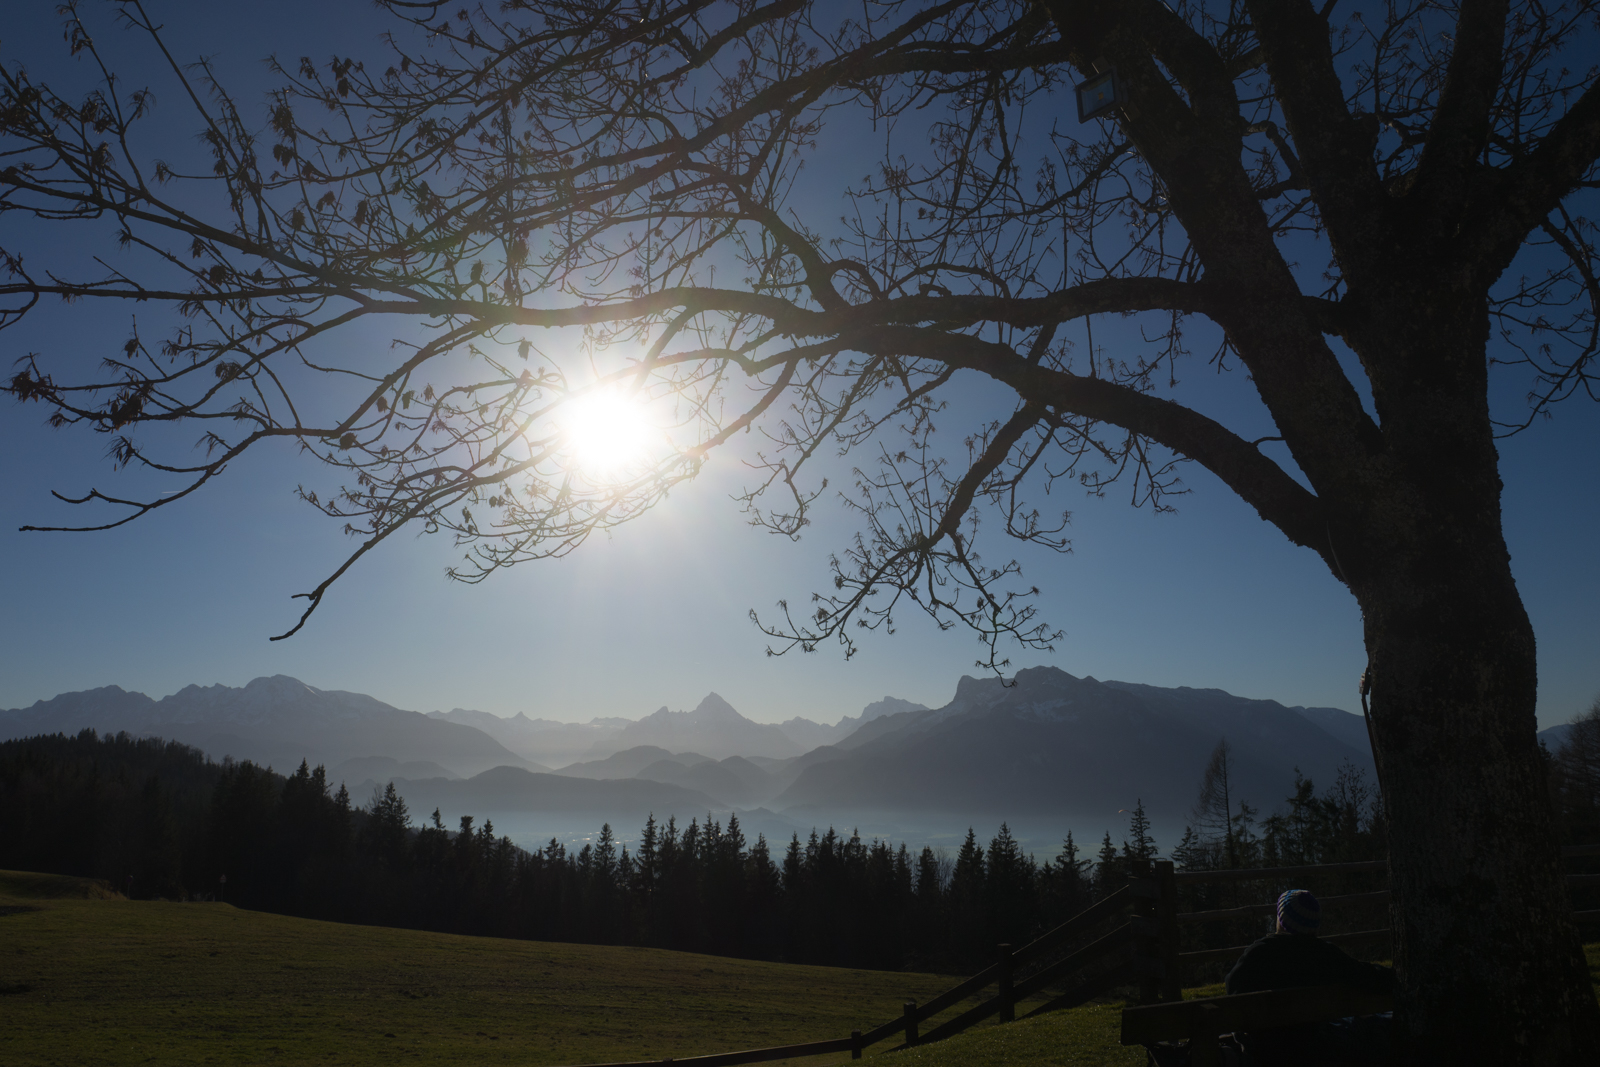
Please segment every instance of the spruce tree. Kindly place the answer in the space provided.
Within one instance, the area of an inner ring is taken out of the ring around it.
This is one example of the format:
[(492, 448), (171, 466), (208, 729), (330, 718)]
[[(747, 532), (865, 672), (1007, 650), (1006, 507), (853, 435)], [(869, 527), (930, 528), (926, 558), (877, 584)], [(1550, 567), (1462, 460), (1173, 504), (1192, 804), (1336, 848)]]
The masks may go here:
[(1043, 917), (1046, 927), (1053, 927), (1079, 913), (1090, 903), (1092, 892), (1086, 873), (1090, 862), (1079, 858), (1079, 849), (1070, 830), (1063, 842), (1062, 849), (1053, 862), (1047, 861), (1041, 870), (1041, 879), (1044, 886)]
[(634, 876), (631, 884), (634, 891), (641, 899), (642, 905), (647, 908), (655, 890), (658, 876), (658, 831), (656, 821), (651, 811), (642, 832), (634, 868)]
[(1210, 867), (1210, 852), (1192, 826), (1186, 826), (1179, 843), (1173, 850), (1172, 855), (1176, 868), (1180, 870), (1204, 870)]
[(1095, 885), (1097, 897), (1103, 898), (1122, 886), (1125, 879), (1124, 865), (1112, 840), (1110, 833), (1106, 830), (1095, 867)]
[(952, 872), (948, 895), (948, 914), (951, 927), (950, 942), (960, 964), (970, 967), (989, 962), (992, 955), (992, 944), (988, 934), (985, 911), (985, 853), (977, 843), (974, 830), (970, 828), (958, 852)]
[(1142, 799), (1138, 799), (1130, 819), (1130, 840), (1125, 841), (1123, 846), (1124, 856), (1131, 860), (1140, 860), (1148, 862), (1157, 856), (1156, 842), (1150, 832), (1150, 823), (1142, 804)]
[(1018, 947), (1030, 938), (1037, 922), (1036, 905), (1035, 865), (1030, 857), (1024, 855), (1005, 822), (988, 847), (984, 887), (987, 930), (994, 939)]

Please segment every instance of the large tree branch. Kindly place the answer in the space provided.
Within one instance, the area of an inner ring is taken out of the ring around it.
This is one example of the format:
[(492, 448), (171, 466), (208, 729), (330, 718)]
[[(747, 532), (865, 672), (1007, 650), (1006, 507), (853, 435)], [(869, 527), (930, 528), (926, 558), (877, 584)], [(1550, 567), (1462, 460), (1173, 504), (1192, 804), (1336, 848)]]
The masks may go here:
[(1531, 231), (1541, 225), (1554, 209), (1581, 184), (1600, 158), (1600, 83), (1591, 84), (1532, 152), (1478, 187), (1463, 217), (1469, 225), (1462, 242), (1463, 250), (1483, 264), (1491, 279), (1498, 276), (1510, 263)]
[(1333, 567), (1321, 501), (1252, 444), (1214, 420), (1190, 408), (1105, 379), (1080, 375), (1033, 364), (1009, 346), (965, 335), (904, 327), (877, 327), (848, 338), (850, 346), (872, 354), (917, 353), (965, 369), (976, 370), (1012, 387), (1026, 402), (1041, 403), (1064, 414), (1075, 415), (1115, 425), (1145, 437), (1203, 465), (1295, 543), (1316, 550)]
[(1219, 107), (1190, 108), (1151, 56), (1150, 34), (1171, 36), (1173, 53), (1203, 81), (1209, 64), (1195, 55), (1196, 44), (1161, 26), (1164, 20), (1141, 9), (1077, 0), (1046, 0), (1081, 68), (1092, 69), (1109, 60), (1127, 79), (1129, 102), (1122, 110), (1122, 125), (1169, 192), (1169, 202), (1205, 268), (1205, 281), (1236, 301), (1232, 316), (1218, 316), (1301, 467), (1322, 493), (1348, 484), (1358, 475), (1348, 457), (1367, 455), (1376, 436), (1356, 390), (1321, 335), (1327, 325), (1322, 316), (1309, 316), (1299, 284), (1284, 258), (1241, 160), (1238, 103), (1230, 82), (1224, 91), (1234, 100), (1225, 119)]
[[(1242, 292), (1212, 281), (1185, 282), (1166, 278), (1132, 277), (1101, 279), (1084, 283), (1040, 297), (1015, 297), (963, 294), (944, 296), (917, 295), (869, 302), (818, 314), (806, 313), (804, 331), (813, 335), (874, 325), (938, 323), (947, 328), (961, 328), (982, 323), (999, 323), (1018, 328), (1036, 328), (1096, 314), (1124, 314), (1151, 311), (1170, 311), (1203, 315), (1227, 329), (1242, 323), (1241, 310), (1247, 305)], [(1324, 334), (1342, 334), (1340, 304), (1319, 297), (1301, 297), (1297, 302), (1300, 312)]]
[(1213, 316), (1225, 303), (1225, 294), (1203, 282), (1186, 282), (1162, 278), (1130, 277), (1093, 280), (1040, 297), (1015, 297), (971, 294), (919, 295), (871, 301), (816, 315), (807, 330), (848, 330), (869, 325), (940, 323), (949, 328), (960, 328), (987, 321), (1021, 328), (1032, 328), (1094, 314), (1121, 314), (1164, 309)]
[(1190, 108), (1198, 120), (1215, 129), (1235, 129), (1239, 122), (1239, 104), (1226, 63), (1212, 44), (1199, 34), (1167, 5), (1153, 0), (1141, 0), (1127, 5), (1127, 13), (1142, 23), (1145, 42), (1154, 56), (1175, 74), (1189, 97)]
[[(353, 301), (361, 313), (472, 320), (489, 325), (517, 325), (552, 328), (620, 322), (667, 313), (725, 312), (766, 318), (788, 336), (822, 337), (871, 325), (942, 323), (948, 329), (993, 322), (1024, 329), (1100, 314), (1170, 311), (1204, 315), (1226, 327), (1237, 309), (1238, 296), (1213, 283), (1137, 277), (1093, 280), (1040, 298), (958, 294), (947, 296), (911, 296), (873, 301), (820, 312), (800, 308), (782, 298), (740, 290), (679, 286), (623, 300), (549, 308), (534, 308), (462, 298), (456, 299), (419, 295), (409, 299), (376, 298), (349, 287), (355, 280), (341, 275), (337, 284), (309, 284), (271, 289), (224, 289), (212, 292), (149, 289), (96, 283), (66, 284), (13, 283), (0, 286), (0, 295), (54, 295), (69, 299), (114, 299), (227, 304), (241, 300), (313, 295), (335, 296)], [(1341, 334), (1339, 303), (1321, 298), (1304, 296), (1299, 305), (1323, 333)]]
[(930, 547), (945, 537), (955, 535), (984, 482), (1003, 464), (1018, 441), (1045, 416), (1045, 404), (1031, 400), (1024, 403), (996, 433), (956, 486), (937, 526), (927, 540)]
[(1249, 0), (1251, 19), (1307, 181), (1346, 277), (1359, 287), (1382, 255), (1382, 239), (1387, 229), (1384, 210), (1386, 199), (1378, 179), (1372, 155), (1378, 129), (1374, 116), (1351, 116), (1333, 59), (1327, 20), (1306, 0)]
[(1436, 111), (1425, 142), (1415, 181), (1404, 200), (1424, 207), (1434, 228), (1458, 221), (1467, 196), (1469, 179), (1486, 145), (1504, 65), (1504, 42), (1508, 5), (1506, 0), (1465, 0), (1457, 22), (1453, 50)]

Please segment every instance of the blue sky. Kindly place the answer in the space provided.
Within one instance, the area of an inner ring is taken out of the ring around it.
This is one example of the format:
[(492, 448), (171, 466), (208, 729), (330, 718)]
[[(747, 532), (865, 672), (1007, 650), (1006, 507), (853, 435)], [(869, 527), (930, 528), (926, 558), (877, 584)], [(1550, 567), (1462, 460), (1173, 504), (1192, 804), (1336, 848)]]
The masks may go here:
[[(288, 673), (318, 687), (363, 691), (407, 709), (463, 707), (570, 720), (692, 706), (713, 689), (750, 717), (770, 722), (796, 715), (831, 721), (887, 694), (941, 705), (980, 652), (973, 638), (906, 613), (895, 636), (872, 636), (849, 663), (833, 648), (772, 659), (745, 613), (826, 585), (828, 555), (849, 537), (848, 516), (830, 505), (797, 545), (748, 527), (729, 496), (742, 482), (736, 457), (718, 457), (698, 482), (647, 518), (562, 560), (521, 566), (471, 588), (444, 578), (457, 552), (442, 538), (401, 538), (356, 566), (297, 638), (269, 644), (300, 612), (290, 595), (315, 585), (348, 548), (336, 525), (293, 500), (294, 486), (319, 474), (289, 450), (247, 458), (198, 498), (111, 533), (19, 534), (17, 526), (62, 518), (48, 491), (117, 490), (128, 476), (111, 473), (102, 436), (45, 429), (41, 409), (0, 402), (0, 589), (0, 707), (18, 707), (63, 691), (115, 684), (159, 697), (191, 683), (240, 685), (260, 674)], [(1243, 695), (1352, 709), (1364, 659), (1357, 606), (1312, 554), (1291, 545), (1201, 469), (1190, 465), (1176, 515), (1133, 509), (1115, 489), (1103, 501), (1070, 491), (1056, 502), (1074, 512), (1071, 555), (1022, 554), (1027, 577), (1042, 588), (1045, 616), (1066, 632), (1054, 654), (1014, 653), (1014, 667), (1049, 663), (1071, 672), (1154, 684), (1218, 687)], [(1600, 568), (1595, 535), (1600, 528), (1600, 424), (1592, 403), (1576, 401), (1502, 448), (1506, 525), (1515, 572), (1540, 640), (1541, 725), (1566, 721), (1600, 692)], [(269, 51), (329, 53), (361, 53), (380, 27), (371, 6), (292, 3), (218, 17), (216, 4), (151, 2), (166, 13), (179, 57), (205, 52), (244, 78), (261, 78), (254, 61)], [(24, 329), (0, 333), (0, 363), (46, 345), (91, 352), (126, 337), (128, 310), (81, 305), (49, 309)], [(53, 0), (23, 0), (11, 6), (0, 51), (46, 70), (60, 50)], [(1268, 433), (1240, 378), (1217, 379), (1202, 364), (1189, 368), (1181, 395), (1240, 430)], [(1496, 407), (1518, 405), (1524, 387), (1508, 377), (1497, 384)], [(1122, 343), (1110, 326), (1097, 343)], [(183, 114), (169, 91), (166, 115)]]

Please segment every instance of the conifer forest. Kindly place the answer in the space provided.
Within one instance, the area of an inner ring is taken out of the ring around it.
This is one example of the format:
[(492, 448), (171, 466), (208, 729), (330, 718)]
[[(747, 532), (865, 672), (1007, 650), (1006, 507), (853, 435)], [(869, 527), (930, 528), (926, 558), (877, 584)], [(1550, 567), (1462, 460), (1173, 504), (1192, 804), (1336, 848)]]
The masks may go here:
[[(652, 946), (731, 956), (858, 967), (965, 972), (992, 962), (996, 943), (1021, 945), (1123, 884), (1131, 863), (1163, 856), (1184, 869), (1279, 867), (1383, 857), (1386, 831), (1375, 789), (1352, 767), (1321, 792), (1307, 779), (1269, 815), (1228, 794), (1228, 747), (1220, 744), (1199, 787), (1191, 827), (1165, 849), (1154, 839), (1142, 805), (1133, 810), (1125, 832), (1083, 848), (1067, 832), (1056, 854), (1040, 859), (1024, 851), (1005, 824), (985, 842), (971, 829), (955, 853), (872, 840), (831, 828), (777, 843), (746, 839), (736, 815), (649, 818), (628, 848), (608, 825), (578, 850), (553, 840), (538, 850), (523, 849), (470, 816), (449, 827), (434, 813), (416, 817), (392, 783), (360, 802), (305, 763), (287, 777), (249, 762), (215, 761), (176, 742), (83, 732), (0, 742), (0, 867), (103, 878), (135, 898), (221, 899), (238, 906), (320, 919), (552, 941)], [(1552, 796), (1569, 843), (1592, 839), (1600, 825), (1600, 780), (1594, 762), (1600, 714), (1591, 712), (1548, 759)], [(1249, 903), (1228, 887), (1185, 887), (1189, 909)], [(1220, 942), (1255, 934), (1219, 928)]]

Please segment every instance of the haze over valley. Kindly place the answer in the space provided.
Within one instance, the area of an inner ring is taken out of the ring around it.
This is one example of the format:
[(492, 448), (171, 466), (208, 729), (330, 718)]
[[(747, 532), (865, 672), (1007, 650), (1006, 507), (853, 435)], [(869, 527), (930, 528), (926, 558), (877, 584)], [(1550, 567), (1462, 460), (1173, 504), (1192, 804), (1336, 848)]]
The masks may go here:
[(1035, 667), (1008, 679), (961, 677), (949, 702), (935, 709), (890, 696), (828, 723), (796, 718), (777, 724), (754, 722), (713, 691), (691, 710), (660, 709), (634, 720), (612, 716), (570, 723), (457, 709), (424, 713), (397, 708), (360, 693), (318, 689), (286, 676), (260, 677), (241, 688), (192, 686), (158, 700), (114, 686), (60, 695), (27, 708), (0, 711), (0, 739), (85, 729), (164, 737), (194, 746), (215, 759), (250, 760), (288, 773), (302, 761), (327, 766), (330, 783), (344, 783), (359, 804), (392, 780), (419, 822), (437, 809), (449, 826), (469, 814), (525, 846), (587, 838), (608, 821), (623, 842), (632, 838), (652, 812), (661, 821), (738, 813), (747, 833), (780, 841), (827, 826), (916, 843), (954, 844), (970, 825), (990, 829), (1007, 820), (1021, 841), (1048, 851), (1070, 828), (1083, 841), (1121, 830), (1133, 805), (1142, 800), (1159, 834), (1172, 841), (1186, 822), (1208, 755), (1224, 737), (1231, 747), (1236, 794), (1267, 813), (1292, 792), (1297, 772), (1324, 786), (1346, 765), (1373, 774), (1364, 720), (1341, 709), (1293, 707), (1210, 689), (1168, 688), (1074, 676), (1054, 667)]

